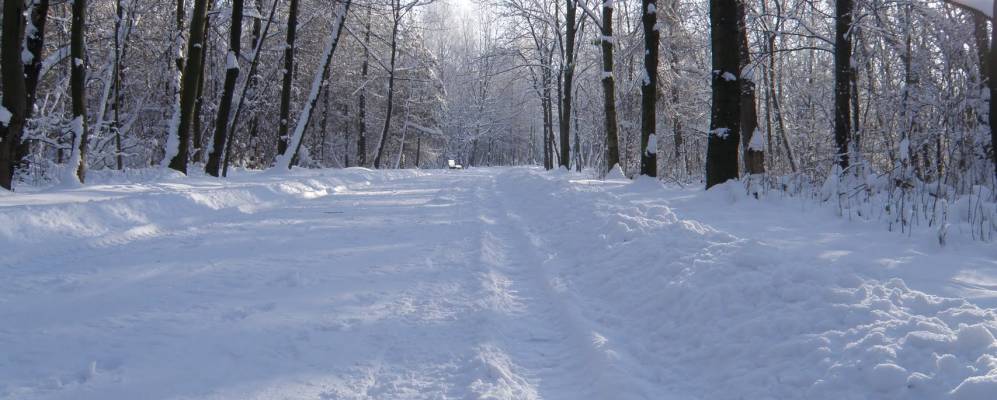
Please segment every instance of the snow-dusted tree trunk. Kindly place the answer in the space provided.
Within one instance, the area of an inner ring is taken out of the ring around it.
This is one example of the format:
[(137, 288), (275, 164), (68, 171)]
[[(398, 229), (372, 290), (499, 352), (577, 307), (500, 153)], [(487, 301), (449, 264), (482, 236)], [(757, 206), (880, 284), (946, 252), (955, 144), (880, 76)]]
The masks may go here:
[(559, 127), (560, 141), (560, 149), (559, 166), (570, 170), (570, 132), (572, 113), (575, 64), (575, 44), (577, 31), (576, 16), (577, 7), (574, 0), (565, 0), (566, 7), (565, 20), (565, 56), (562, 68), (563, 85), (560, 110), (561, 116), (561, 123)]
[(43, 52), (45, 45), (45, 31), (49, 5), (49, 0), (36, 0), (31, 2), (28, 24), (25, 29), (24, 48), (26, 58), (22, 60), (24, 64), (24, 71), (27, 93), (26, 118), (31, 118), (44, 59)]
[(226, 71), (223, 91), (218, 110), (213, 140), (208, 152), (208, 160), (205, 167), (206, 174), (219, 177), (222, 155), (226, 146), (226, 142), (232, 101), (239, 74), (239, 57), (241, 48), (242, 20), (244, 5), (244, 0), (232, 0), (232, 8), (229, 45), (226, 61)]
[(388, 81), (385, 120), (384, 121), (374, 160), (374, 168), (380, 168), (381, 161), (385, 148), (392, 119), (393, 103), (395, 88), (395, 69), (397, 54), (397, 45), (398, 33), (401, 22), (402, 6), (399, 0), (392, 0), (392, 9), (393, 13), (390, 43), (390, 59), (388, 69)]
[(848, 143), (851, 129), (850, 122), (850, 104), (851, 96), (850, 91), (852, 68), (851, 62), (852, 52), (852, 26), (853, 0), (835, 0), (834, 78), (834, 139), (836, 146), (836, 162), (844, 171), (849, 165)]
[(644, 36), (644, 68), (641, 86), (641, 141), (640, 145), (641, 155), (640, 174), (653, 177), (657, 176), (657, 160), (656, 119), (658, 64), (660, 34), (657, 24), (657, 0), (642, 0), (641, 17)]
[(706, 166), (706, 187), (708, 188), (731, 179), (738, 179), (738, 150), (740, 131), (740, 107), (741, 95), (739, 78), (741, 63), (739, 59), (738, 11), (737, 0), (710, 0), (712, 64), (712, 97), (711, 122), (708, 142)]
[(764, 173), (764, 151), (765, 143), (761, 133), (757, 128), (758, 122), (756, 96), (756, 85), (754, 81), (755, 69), (751, 63), (748, 33), (748, 28), (746, 24), (746, 10), (743, 1), (738, 1), (738, 39), (740, 59), (740, 74), (741, 92), (740, 109), (741, 139), (742, 152), (744, 159), (746, 174), (759, 174)]
[[(227, 176), (227, 171), (230, 164), (232, 153), (232, 143), (236, 141), (236, 129), (243, 106), (249, 89), (257, 84), (257, 80), (256, 73), (261, 55), (262, 44), (263, 44), (272, 24), (279, 0), (273, 0), (267, 19), (267, 23), (261, 27), (259, 23), (259, 18), (254, 19), (253, 36), (253, 48), (252, 59), (249, 70), (237, 101), (231, 120), (228, 124), (225, 145), (223, 166), (222, 167), (222, 176)], [(261, 1), (256, 1), (257, 12), (261, 5)], [(257, 121), (256, 116), (253, 116), (252, 125)], [(254, 124), (251, 132), (256, 129)], [(251, 135), (255, 137), (255, 133)]]
[(189, 156), (189, 150), (191, 139), (190, 133), (194, 117), (194, 109), (196, 105), (198, 87), (203, 71), (203, 56), (208, 4), (208, 0), (195, 0), (190, 25), (187, 49), (187, 58), (184, 64), (184, 72), (181, 80), (180, 97), (180, 106), (177, 114), (176, 153), (170, 160), (168, 167), (186, 174)]
[(290, 0), (289, 11), (287, 26), (287, 32), (284, 50), (284, 55), (283, 84), (281, 93), (280, 114), (278, 122), (278, 142), (277, 155), (285, 154), (287, 150), (290, 112), (291, 93), (293, 86), (293, 82), (294, 62), (299, 0)]
[(603, 0), (601, 32), (602, 65), (603, 67), (601, 79), (604, 99), (604, 127), (606, 134), (606, 172), (610, 171), (619, 164), (619, 155), (618, 124), (616, 105), (616, 89), (614, 75), (614, 49), (613, 22), (614, 0)]
[(991, 45), (989, 53), (989, 90), (990, 94), (989, 111), (989, 121), (991, 137), (991, 150), (994, 163), (994, 169), (995, 179), (997, 179), (997, 100), (997, 68), (997, 49), (994, 48), (997, 46), (997, 1), (994, 1), (992, 13)]
[(71, 22), (71, 64), (70, 68), (71, 74), (70, 80), (72, 103), (72, 113), (71, 130), (73, 137), (73, 146), (67, 170), (67, 180), (77, 179), (81, 183), (85, 182), (89, 140), (89, 133), (86, 120), (86, 72), (85, 63), (86, 53), (84, 37), (84, 30), (86, 22), (86, 0), (73, 0)]
[(322, 62), (315, 74), (310, 90), (309, 97), (298, 118), (294, 132), (287, 148), (291, 150), (278, 155), (274, 169), (280, 171), (291, 169), (292, 160), (299, 150), (312, 112), (318, 100), (320, 92), (327, 77), (329, 68), (340, 38), (350, 6), (352, 0), (344, 0), (337, 11), (337, 15), (323, 54)]
[(0, 187), (11, 191), (14, 172), (21, 160), (18, 156), (26, 115), (26, 92), (24, 74), (24, 66), (21, 59), (24, 19), (24, 2), (20, 0), (8, 0), (3, 2), (3, 23), (0, 47), (0, 79), (3, 91), (2, 102), (0, 106)]
[(367, 166), (367, 150), (366, 141), (367, 135), (366, 104), (367, 84), (369, 69), (370, 49), (369, 49), (371, 30), (371, 11), (368, 7), (365, 24), (363, 51), (363, 58), (361, 68), (360, 81), (362, 86), (359, 91), (358, 98), (358, 117), (359, 131), (357, 141), (357, 145), (356, 164), (361, 167)]

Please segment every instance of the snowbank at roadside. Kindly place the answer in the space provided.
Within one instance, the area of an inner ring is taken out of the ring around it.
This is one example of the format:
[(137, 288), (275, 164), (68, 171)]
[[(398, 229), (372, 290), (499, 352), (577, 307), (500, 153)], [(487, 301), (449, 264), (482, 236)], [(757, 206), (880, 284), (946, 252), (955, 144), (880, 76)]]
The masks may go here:
[[(955, 251), (939, 253), (937, 243), (888, 232), (871, 223), (845, 221), (825, 209), (801, 210), (797, 202), (778, 200), (751, 201), (734, 186), (716, 190), (680, 189), (646, 181), (593, 183), (581, 177), (513, 170), (499, 184), (510, 198), (522, 197), (519, 210), (530, 231), (556, 253), (547, 264), (558, 282), (604, 339), (603, 351), (611, 352), (622, 366), (641, 380), (646, 398), (660, 398), (663, 386), (679, 398), (751, 399), (991, 399), (997, 391), (997, 313), (960, 298), (941, 297), (909, 288), (900, 276), (924, 282), (942, 277), (928, 269), (949, 269), (996, 268), (997, 250), (983, 242), (963, 241)], [(889, 260), (900, 260), (903, 266), (890, 270), (877, 265)], [(875, 245), (879, 250), (861, 252)]]
[(189, 224), (193, 220), (223, 221), (228, 213), (253, 213), (281, 206), (289, 201), (321, 197), (337, 192), (347, 191), (358, 185), (370, 185), (371, 181), (388, 181), (416, 176), (425, 172), (411, 170), (377, 171), (361, 168), (351, 168), (343, 170), (311, 170), (297, 169), (287, 174), (273, 176), (255, 172), (238, 172), (228, 179), (218, 179), (207, 177), (187, 177), (161, 169), (136, 170), (123, 172), (107, 171), (92, 174), (87, 185), (76, 188), (27, 189), (0, 197), (0, 248), (12, 249), (0, 255), (0, 264), (11, 264), (34, 253), (34, 246), (47, 246), (53, 248), (73, 248), (83, 245), (99, 245), (103, 242), (132, 240)]

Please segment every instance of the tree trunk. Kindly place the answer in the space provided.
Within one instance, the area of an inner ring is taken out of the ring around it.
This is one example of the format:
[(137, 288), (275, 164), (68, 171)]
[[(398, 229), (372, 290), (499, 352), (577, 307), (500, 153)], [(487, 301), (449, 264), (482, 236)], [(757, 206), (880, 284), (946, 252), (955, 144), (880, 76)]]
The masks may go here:
[(421, 134), (417, 134), (416, 152), (415, 155), (415, 163), (414, 167), (417, 169), (421, 168), (420, 167), (421, 159)]
[(24, 125), (27, 116), (26, 91), (24, 68), (21, 58), (23, 29), (25, 25), (24, 0), (8, 0), (3, 2), (2, 33), (0, 48), (0, 80), (2, 84), (3, 93), (0, 111), (0, 187), (11, 191), (14, 173), (21, 160), (20, 150)]
[(387, 107), (384, 122), (377, 151), (374, 160), (374, 169), (380, 168), (381, 159), (383, 155), (392, 118), (395, 77), (395, 68), (397, 49), (397, 36), (400, 23), (400, 7), (398, 0), (394, 0), (393, 5), (395, 10), (391, 34), (389, 72), (388, 70)]
[(200, 77), (203, 72), (203, 56), (207, 14), (208, 0), (195, 0), (192, 14), (187, 47), (187, 60), (184, 64), (184, 71), (181, 82), (179, 119), (177, 128), (178, 148), (177, 154), (170, 160), (169, 167), (186, 174), (189, 155), (190, 139), (190, 132), (193, 121), (196, 98)]
[(123, 0), (116, 0), (115, 5), (116, 17), (115, 21), (114, 46), (113, 87), (113, 115), (112, 128), (114, 132), (116, 169), (121, 170), (123, 169), (122, 139), (120, 130), (121, 126), (120, 116), (123, 97), (121, 90), (123, 76), (123, 72), (121, 64), (124, 54), (125, 28), (125, 16)]
[(640, 174), (652, 177), (657, 177), (657, 142), (655, 133), (656, 127), (656, 112), (657, 96), (658, 64), (660, 33), (656, 26), (657, 24), (656, 0), (642, 0), (642, 21), (644, 36), (644, 76), (641, 86), (641, 140), (640, 144), (641, 154)]
[(367, 166), (367, 159), (366, 136), (367, 132), (366, 113), (366, 90), (369, 67), (369, 63), (370, 53), (369, 49), (371, 28), (371, 11), (368, 7), (367, 18), (365, 22), (364, 43), (363, 47), (364, 56), (361, 67), (361, 75), (360, 79), (362, 86), (359, 92), (358, 105), (358, 117), (359, 131), (357, 141), (357, 145), (356, 164), (361, 167)]
[(738, 148), (740, 133), (740, 116), (741, 94), (740, 83), (739, 16), (737, 0), (710, 0), (710, 7), (712, 60), (712, 98), (711, 121), (707, 152), (706, 169), (706, 185), (707, 189), (713, 186), (738, 177)]
[(309, 123), (311, 113), (318, 101), (320, 93), (328, 76), (329, 69), (333, 56), (338, 45), (342, 30), (345, 24), (345, 20), (352, 0), (345, 0), (337, 13), (337, 17), (329, 39), (326, 45), (322, 62), (311, 85), (308, 101), (304, 106), (298, 118), (294, 132), (287, 147), (288, 151), (278, 155), (275, 167), (279, 170), (290, 169), (294, 159), (299, 151)]
[(294, 62), (294, 58), (299, 0), (291, 0), (288, 18), (286, 42), (284, 50), (283, 85), (281, 93), (280, 114), (278, 122), (278, 141), (277, 154), (285, 154), (287, 149), (289, 125), (291, 94), (293, 84)]
[(86, 120), (86, 81), (84, 32), (86, 20), (86, 0), (74, 0), (72, 4), (71, 39), (70, 51), (71, 59), (71, 75), (70, 79), (73, 119), (71, 125), (72, 132), (74, 136), (74, 145), (68, 166), (80, 183), (85, 182), (87, 159), (87, 152), (89, 137)]
[(576, 34), (576, 13), (577, 7), (573, 0), (566, 0), (566, 18), (565, 22), (566, 36), (565, 57), (562, 72), (563, 83), (560, 112), (561, 112), (561, 122), (559, 125), (560, 141), (561, 145), (560, 149), (559, 166), (570, 170), (570, 130), (572, 114), (572, 95), (575, 57), (574, 53)]
[(229, 48), (226, 60), (226, 72), (223, 93), (221, 98), (215, 123), (215, 130), (212, 145), (208, 154), (208, 159), (205, 169), (207, 174), (218, 177), (220, 172), (221, 157), (226, 145), (228, 127), (232, 100), (239, 74), (239, 58), (241, 50), (242, 20), (244, 5), (244, 0), (232, 0), (232, 9), (229, 44)]
[(43, 64), (43, 53), (45, 41), (45, 29), (49, 6), (49, 0), (38, 0), (34, 2), (30, 11), (30, 18), (29, 23), (32, 28), (26, 30), (24, 41), (26, 49), (30, 55), (30, 61), (26, 62), (24, 67), (24, 71), (27, 94), (26, 115), (26, 119), (31, 117), (33, 113), (33, 107), (36, 98), (37, 86), (40, 80), (40, 75)]
[[(235, 111), (231, 119), (228, 130), (224, 153), (224, 159), (222, 169), (222, 176), (227, 176), (227, 172), (232, 152), (232, 143), (236, 141), (236, 129), (248, 89), (258, 83), (256, 72), (261, 54), (262, 44), (265, 39), (273, 21), (278, 0), (273, 0), (266, 24), (260, 32), (258, 20), (254, 21), (253, 34), (253, 56), (248, 74), (235, 107)], [(252, 142), (256, 137), (256, 132), (258, 128), (257, 121), (258, 117), (254, 115), (251, 120), (250, 127), (250, 141)], [(257, 9), (262, 5), (261, 1), (257, 0)]]
[[(759, 174), (764, 173), (764, 143), (757, 128), (758, 124), (756, 93), (756, 85), (753, 79), (755, 74), (748, 71), (752, 67), (750, 59), (750, 52), (746, 22), (746, 11), (742, 2), (738, 0), (739, 26), (739, 44), (741, 88), (740, 113), (741, 144), (747, 174)], [(748, 75), (752, 78), (744, 78)], [(760, 135), (756, 139), (755, 135)]]
[[(989, 121), (991, 136), (991, 148), (994, 165), (995, 178), (997, 178), (997, 100), (997, 71), (997, 67), (993, 67), (997, 64), (997, 52), (993, 47), (997, 42), (997, 18), (992, 23), (991, 36), (991, 48), (989, 54), (989, 89), (990, 93), (989, 116)], [(993, 15), (997, 16), (997, 1), (995, 1), (993, 7)]]
[(604, 120), (606, 135), (606, 172), (610, 171), (619, 164), (620, 160), (615, 90), (614, 69), (613, 16), (614, 6), (612, 0), (603, 1), (602, 15), (601, 40), (603, 72), (602, 85), (604, 100)]
[(851, 64), (851, 32), (853, 5), (853, 0), (836, 0), (834, 60), (835, 89), (834, 94), (834, 113), (835, 129), (834, 136), (836, 147), (836, 154), (835, 159), (838, 166), (843, 170), (849, 166), (848, 143), (851, 129), (850, 124), (850, 90), (852, 69)]
[[(202, 146), (203, 140), (202, 112), (203, 108), (203, 95), (206, 76), (204, 69), (206, 68), (207, 56), (211, 44), (208, 40), (209, 31), (205, 28), (204, 37), (202, 41), (204, 48), (201, 54), (201, 69), (197, 86), (197, 91), (194, 111), (192, 131), (192, 150), (190, 159), (196, 162), (201, 162), (203, 158)], [(208, 7), (208, 12), (205, 25), (210, 27), (210, 17), (214, 2), (210, 1)]]

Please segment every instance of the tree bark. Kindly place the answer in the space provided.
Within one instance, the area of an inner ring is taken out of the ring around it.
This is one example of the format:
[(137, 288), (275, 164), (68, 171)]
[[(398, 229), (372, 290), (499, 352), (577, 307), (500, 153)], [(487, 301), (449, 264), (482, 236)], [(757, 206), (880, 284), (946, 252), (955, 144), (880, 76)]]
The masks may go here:
[[(738, 1), (739, 23), (738, 21), (739, 37), (740, 73), (741, 95), (740, 105), (741, 145), (747, 174), (760, 174), (765, 172), (764, 165), (764, 142), (753, 140), (755, 135), (760, 133), (757, 128), (758, 124), (756, 93), (756, 85), (753, 79), (754, 73), (748, 74), (749, 67), (751, 69), (750, 52), (746, 22), (746, 10), (742, 1)], [(748, 75), (752, 78), (744, 78)]]
[(80, 183), (85, 183), (89, 138), (86, 120), (86, 81), (84, 32), (86, 21), (86, 0), (73, 0), (72, 5), (70, 54), (71, 58), (71, 75), (70, 79), (73, 121), (71, 125), (74, 136), (74, 146), (69, 167), (73, 172)]
[(570, 132), (572, 113), (572, 98), (575, 56), (574, 52), (575, 48), (576, 33), (576, 15), (577, 7), (574, 0), (565, 0), (566, 4), (566, 18), (565, 22), (566, 34), (566, 40), (564, 64), (562, 68), (563, 86), (560, 111), (562, 117), (559, 125), (560, 141), (561, 145), (560, 149), (559, 166), (570, 170)]
[(289, 124), (291, 93), (293, 85), (294, 59), (299, 0), (291, 0), (290, 5), (287, 26), (287, 33), (284, 51), (283, 84), (281, 93), (280, 114), (278, 124), (278, 141), (277, 154), (284, 154), (287, 148)]
[[(997, 71), (997, 67), (993, 67), (997, 64), (997, 52), (993, 47), (997, 42), (997, 19), (993, 19), (991, 32), (991, 48), (989, 54), (989, 89), (990, 93), (989, 116), (989, 121), (991, 136), (991, 147), (994, 164), (994, 168), (995, 178), (997, 178), (997, 100)], [(997, 18), (997, 1), (995, 1), (993, 7), (993, 15)]]
[(656, 127), (656, 119), (658, 64), (660, 33), (657, 28), (657, 0), (642, 0), (642, 21), (644, 36), (644, 75), (641, 87), (641, 141), (640, 145), (641, 157), (640, 174), (652, 177), (657, 177), (657, 142), (655, 133)]
[(43, 53), (45, 41), (45, 29), (49, 6), (49, 0), (38, 0), (34, 2), (30, 11), (30, 25), (34, 28), (26, 31), (24, 40), (26, 49), (31, 55), (30, 62), (25, 63), (25, 71), (24, 71), (27, 93), (27, 99), (26, 118), (30, 118), (33, 112), (33, 106), (36, 98), (37, 86), (40, 80), (40, 74), (43, 63)]
[(364, 56), (361, 67), (361, 75), (360, 79), (362, 87), (359, 92), (358, 99), (358, 116), (359, 132), (357, 140), (357, 145), (356, 164), (364, 168), (367, 164), (367, 154), (366, 137), (367, 133), (366, 112), (366, 89), (369, 70), (369, 63), (370, 53), (369, 49), (371, 29), (371, 11), (368, 7), (367, 18), (365, 22), (364, 43), (363, 47)]
[(604, 128), (606, 132), (606, 172), (610, 171), (620, 163), (618, 131), (618, 120), (616, 108), (614, 69), (613, 14), (614, 8), (613, 0), (606, 0), (603, 2), (602, 13), (601, 40), (603, 72), (602, 85), (604, 100)]
[(836, 148), (835, 160), (837, 165), (843, 170), (847, 168), (849, 164), (848, 144), (851, 129), (850, 124), (850, 90), (852, 69), (851, 64), (851, 32), (853, 5), (853, 0), (836, 0), (835, 9), (835, 30), (834, 63), (835, 86), (834, 95), (834, 118), (835, 124), (834, 137)]
[(212, 145), (208, 154), (208, 160), (205, 167), (206, 174), (219, 177), (222, 154), (226, 146), (227, 134), (232, 101), (239, 74), (239, 60), (241, 49), (242, 20), (244, 5), (244, 0), (232, 0), (232, 9), (229, 44), (229, 48), (226, 61), (226, 72), (223, 92), (215, 122), (215, 130)]
[(711, 122), (708, 142), (706, 166), (706, 185), (707, 189), (713, 186), (738, 177), (738, 146), (741, 124), (740, 117), (741, 87), (740, 68), (738, 0), (710, 0), (712, 63), (712, 95)]
[(21, 58), (23, 31), (25, 25), (24, 0), (8, 0), (3, 2), (3, 22), (0, 49), (0, 79), (3, 91), (2, 104), (0, 111), (0, 187), (11, 191), (14, 173), (21, 160), (21, 147), (24, 124), (27, 116), (26, 87), (24, 68)]
[(189, 150), (191, 138), (190, 132), (193, 121), (196, 98), (200, 77), (203, 72), (203, 56), (207, 14), (208, 0), (195, 0), (192, 14), (187, 47), (187, 60), (184, 64), (184, 71), (181, 82), (180, 99), (180, 118), (178, 123), (177, 134), (179, 140), (177, 153), (171, 160), (169, 164), (170, 168), (186, 174), (189, 156)]
[(295, 130), (288, 144), (288, 152), (278, 155), (275, 168), (280, 169), (291, 169), (292, 161), (296, 158), (302, 144), (310, 119), (311, 113), (318, 101), (324, 83), (328, 78), (328, 74), (331, 62), (339, 41), (352, 0), (345, 0), (337, 14), (337, 18), (330, 37), (325, 49), (324, 56), (311, 86), (308, 101), (304, 106), (297, 120)]
[(123, 71), (121, 63), (124, 56), (124, 43), (125, 16), (123, 0), (115, 0), (115, 12), (116, 14), (114, 36), (114, 47), (113, 86), (113, 115), (112, 128), (114, 132), (116, 169), (123, 170), (123, 160), (120, 115), (123, 98), (121, 88), (123, 76)]
[[(236, 138), (236, 129), (248, 89), (254, 86), (258, 83), (256, 72), (259, 62), (261, 54), (262, 44), (265, 39), (273, 21), (278, 0), (273, 0), (267, 19), (267, 22), (261, 32), (259, 28), (259, 20), (254, 21), (253, 34), (253, 56), (246, 79), (235, 107), (235, 111), (229, 124), (224, 154), (224, 159), (222, 169), (222, 176), (226, 176), (232, 153), (232, 144)], [(257, 122), (258, 117), (254, 115), (251, 120), (250, 127), (250, 142), (256, 138)], [(257, 8), (262, 7), (262, 1), (257, 0)]]
[(388, 74), (387, 103), (385, 118), (376, 154), (374, 160), (374, 168), (379, 169), (386, 144), (392, 118), (395, 77), (395, 67), (397, 51), (397, 36), (400, 23), (400, 7), (399, 0), (393, 0), (393, 10), (394, 10), (390, 44), (390, 57)]

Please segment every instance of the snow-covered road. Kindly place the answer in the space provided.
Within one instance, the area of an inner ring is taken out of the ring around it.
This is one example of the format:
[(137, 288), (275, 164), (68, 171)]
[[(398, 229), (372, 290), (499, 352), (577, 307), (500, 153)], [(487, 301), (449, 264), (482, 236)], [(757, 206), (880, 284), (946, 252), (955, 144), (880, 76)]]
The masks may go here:
[(724, 191), (665, 188), (651, 181), (592, 180), (573, 174), (499, 168), (458, 171), (298, 171), (290, 175), (241, 174), (230, 180), (163, 178), (0, 197), (0, 399), (534, 399), (992, 399), (997, 390), (997, 289), (997, 246), (965, 240), (941, 249), (927, 235), (910, 237), (885, 231), (877, 224), (841, 220), (828, 211), (788, 200), (754, 201)]

